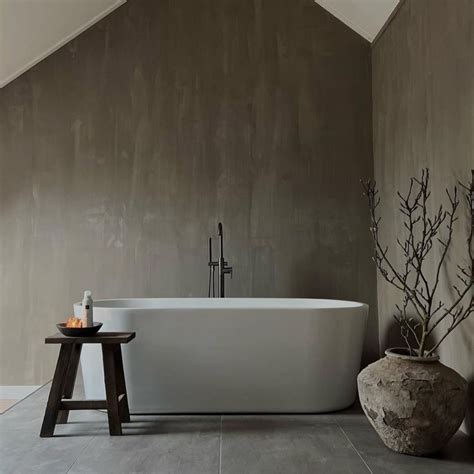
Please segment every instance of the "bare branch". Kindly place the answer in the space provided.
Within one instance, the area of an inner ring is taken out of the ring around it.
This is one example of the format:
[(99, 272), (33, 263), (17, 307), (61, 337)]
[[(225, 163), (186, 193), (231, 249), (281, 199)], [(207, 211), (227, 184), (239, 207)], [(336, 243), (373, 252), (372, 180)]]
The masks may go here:
[[(389, 248), (381, 243), (379, 233), (381, 218), (376, 214), (380, 203), (380, 197), (375, 181), (362, 182), (370, 213), (370, 229), (374, 244), (374, 254), (373, 259), (380, 273), (385, 280), (403, 293), (403, 306), (396, 305), (397, 311), (394, 317), (400, 326), (401, 333), (411, 353), (415, 352), (420, 356), (433, 354), (448, 335), (474, 312), (474, 301), (472, 295), (467, 305), (465, 300), (474, 286), (474, 169), (469, 185), (458, 183), (463, 191), (469, 212), (470, 224), (467, 241), (469, 263), (465, 265), (457, 265), (456, 277), (459, 284), (451, 285), (457, 297), (448, 306), (436, 296), (440, 286), (442, 273), (453, 239), (458, 210), (461, 202), (457, 185), (452, 190), (446, 189), (447, 211), (441, 206), (432, 214), (428, 213), (430, 195), (429, 184), (429, 169), (423, 169), (420, 177), (411, 177), (407, 194), (397, 192), (400, 213), (403, 217), (404, 236), (396, 238), (396, 245), (400, 249), (403, 259), (403, 266), (398, 270), (388, 257)], [(439, 325), (447, 319), (450, 323), (439, 341), (431, 348), (427, 350), (428, 338)], [(440, 256), (436, 263), (434, 273), (428, 279), (424, 265), (431, 252), (435, 247), (440, 249)], [(407, 314), (410, 307), (415, 311), (417, 320)], [(418, 346), (415, 351), (411, 344), (414, 340)]]

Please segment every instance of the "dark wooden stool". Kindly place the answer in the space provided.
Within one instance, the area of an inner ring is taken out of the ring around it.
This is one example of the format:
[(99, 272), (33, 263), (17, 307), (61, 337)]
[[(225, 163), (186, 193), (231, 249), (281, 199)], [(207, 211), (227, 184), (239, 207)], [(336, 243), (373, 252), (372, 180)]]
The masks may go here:
[[(125, 344), (135, 338), (135, 332), (126, 333), (110, 332), (101, 332), (94, 336), (84, 337), (68, 337), (58, 333), (45, 339), (45, 344), (61, 344), (59, 355), (50, 391), (40, 434), (41, 437), (52, 437), (57, 423), (62, 424), (67, 422), (70, 410), (107, 409), (110, 435), (122, 435), (122, 422), (130, 422), (130, 418), (121, 350), (121, 344)], [(106, 400), (72, 400), (73, 393), (80, 357), (82, 344), (102, 344), (104, 375), (106, 394)]]

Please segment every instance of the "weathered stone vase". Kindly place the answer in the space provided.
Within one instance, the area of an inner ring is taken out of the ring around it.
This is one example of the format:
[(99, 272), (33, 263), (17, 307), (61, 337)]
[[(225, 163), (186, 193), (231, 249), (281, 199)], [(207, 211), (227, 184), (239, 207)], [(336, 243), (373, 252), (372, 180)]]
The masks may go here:
[(358, 388), (361, 405), (370, 422), (386, 446), (396, 452), (420, 456), (435, 452), (444, 446), (457, 431), (465, 415), (467, 400), (467, 383), (463, 377), (450, 368), (440, 363), (437, 356), (420, 358), (408, 355), (408, 350), (395, 348), (385, 351), (386, 357), (366, 367), (358, 376)]

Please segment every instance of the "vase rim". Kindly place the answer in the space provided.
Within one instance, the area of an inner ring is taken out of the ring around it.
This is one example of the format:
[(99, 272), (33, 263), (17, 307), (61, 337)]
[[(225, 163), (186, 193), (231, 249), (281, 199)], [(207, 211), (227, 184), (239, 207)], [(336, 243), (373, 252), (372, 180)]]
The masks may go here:
[(416, 355), (410, 355), (410, 350), (406, 347), (394, 347), (385, 350), (385, 355), (390, 358), (407, 360), (415, 362), (426, 363), (434, 363), (439, 361), (439, 356), (436, 354), (429, 356), (420, 357)]

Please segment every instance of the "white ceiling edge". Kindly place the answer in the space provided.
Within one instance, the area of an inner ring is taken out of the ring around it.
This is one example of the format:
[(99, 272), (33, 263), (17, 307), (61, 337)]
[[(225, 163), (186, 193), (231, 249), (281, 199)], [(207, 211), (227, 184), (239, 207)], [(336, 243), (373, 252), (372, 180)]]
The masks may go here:
[[(94, 12), (93, 16), (84, 21), (80, 24), (75, 26), (69, 31), (56, 39), (43, 50), (34, 54), (26, 61), (8, 72), (5, 68), (7, 54), (15, 54), (11, 47), (7, 52), (7, 44), (12, 43), (12, 37), (7, 41), (3, 33), (5, 24), (13, 20), (10, 18), (6, 18), (7, 13), (6, 3), (8, 0), (0, 0), (0, 88), (2, 88), (54, 52), (76, 37), (126, 2), (128, 0), (109, 0), (104, 8), (98, 12)], [(14, 2), (19, 1), (24, 2), (33, 1), (37, 2), (41, 0), (10, 0)], [(34, 42), (38, 38), (27, 38), (30, 43)], [(15, 35), (21, 35), (22, 31), (17, 31)], [(82, 6), (85, 4), (83, 0), (78, 0), (82, 2)], [(51, 24), (50, 27), (53, 28), (55, 24)], [(65, 6), (65, 2), (61, 5)], [(88, 3), (93, 5), (93, 2)]]
[(314, 1), (361, 36), (370, 42), (373, 42), (401, 0), (316, 0)]

